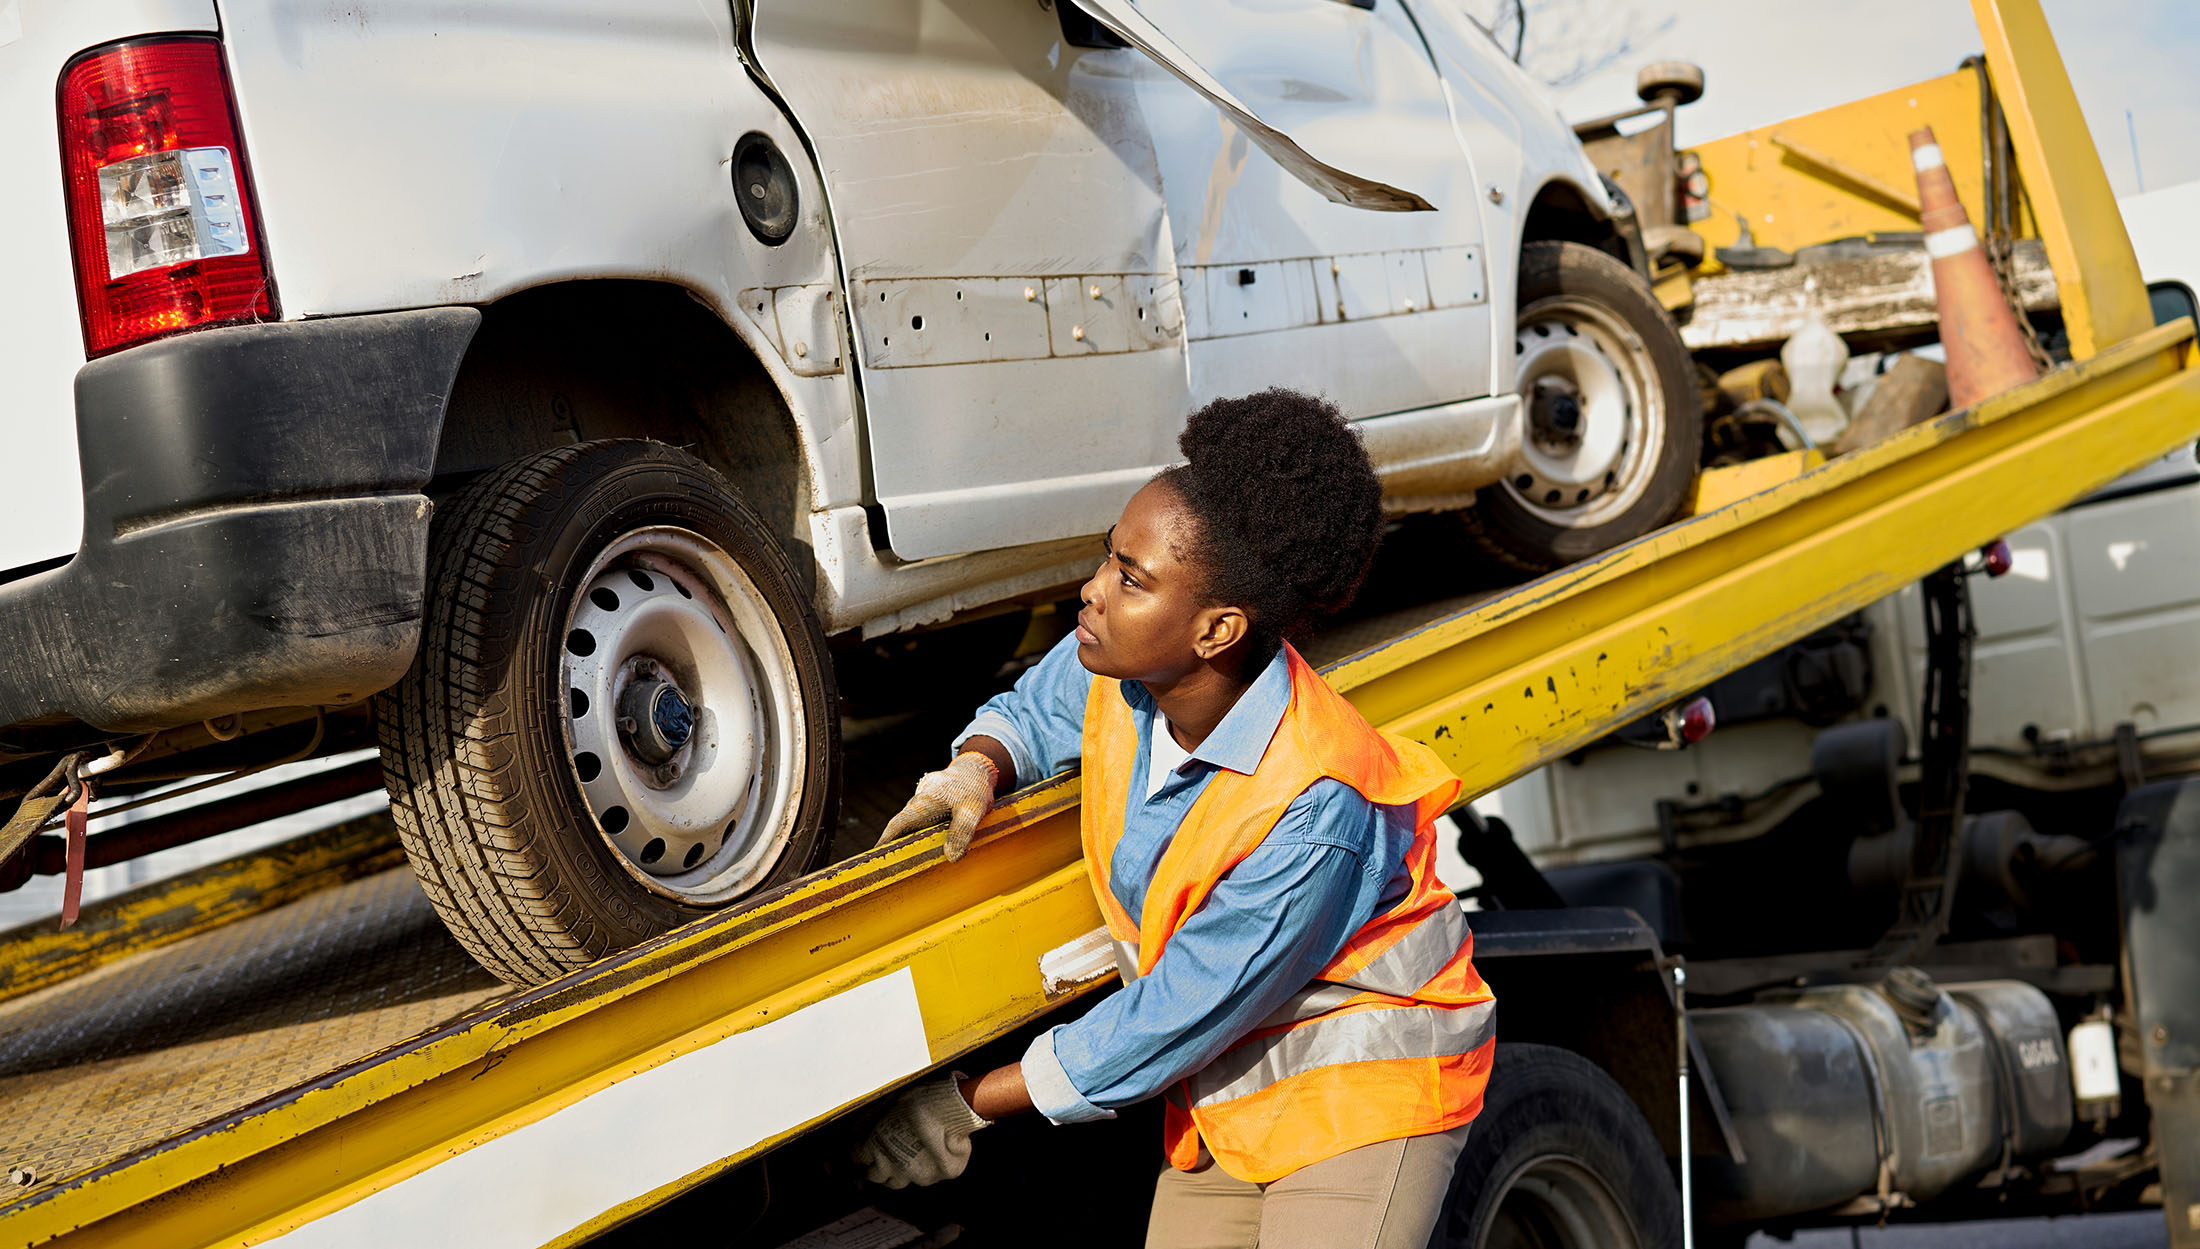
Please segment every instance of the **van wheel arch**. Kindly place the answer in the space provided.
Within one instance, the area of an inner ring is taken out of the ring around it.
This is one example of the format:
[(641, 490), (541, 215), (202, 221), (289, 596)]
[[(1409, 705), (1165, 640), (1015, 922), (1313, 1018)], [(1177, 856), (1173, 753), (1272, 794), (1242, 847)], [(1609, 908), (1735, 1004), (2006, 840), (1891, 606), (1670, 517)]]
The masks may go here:
[(474, 477), (526, 454), (585, 441), (633, 437), (684, 448), (725, 477), (786, 550), (808, 594), (815, 594), (818, 573), (805, 528), (813, 494), (808, 462), (789, 403), (753, 351), (728, 324), (683, 286), (653, 280), (587, 280), (532, 287), (488, 306), (451, 391), (430, 493), (449, 494)]

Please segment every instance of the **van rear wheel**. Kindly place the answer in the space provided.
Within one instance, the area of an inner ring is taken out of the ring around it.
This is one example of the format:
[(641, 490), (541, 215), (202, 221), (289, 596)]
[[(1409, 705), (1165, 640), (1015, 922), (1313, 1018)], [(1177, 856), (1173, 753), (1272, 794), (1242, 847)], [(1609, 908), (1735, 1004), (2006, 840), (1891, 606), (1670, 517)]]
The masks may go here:
[(810, 870), (838, 811), (839, 749), (835, 691), (822, 633), (785, 553), (722, 476), (689, 455), (661, 444), (621, 439), (551, 449), (487, 473), (437, 509), (421, 645), (412, 670), (375, 704), (386, 786), (403, 844), (430, 901), (456, 937), (487, 969), (515, 984), (538, 983)]

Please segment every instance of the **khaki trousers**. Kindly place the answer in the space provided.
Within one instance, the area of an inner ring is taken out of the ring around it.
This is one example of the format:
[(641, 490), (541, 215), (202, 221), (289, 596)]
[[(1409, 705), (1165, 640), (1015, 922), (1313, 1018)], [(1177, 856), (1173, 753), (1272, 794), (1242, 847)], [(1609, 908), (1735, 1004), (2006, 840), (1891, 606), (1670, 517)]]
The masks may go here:
[(1347, 1151), (1264, 1185), (1233, 1178), (1202, 1155), (1202, 1167), (1188, 1173), (1165, 1166), (1157, 1182), (1146, 1247), (1154, 1249), (1425, 1249), (1443, 1211), (1456, 1161), (1464, 1146), (1471, 1124), (1447, 1132), (1379, 1143)]

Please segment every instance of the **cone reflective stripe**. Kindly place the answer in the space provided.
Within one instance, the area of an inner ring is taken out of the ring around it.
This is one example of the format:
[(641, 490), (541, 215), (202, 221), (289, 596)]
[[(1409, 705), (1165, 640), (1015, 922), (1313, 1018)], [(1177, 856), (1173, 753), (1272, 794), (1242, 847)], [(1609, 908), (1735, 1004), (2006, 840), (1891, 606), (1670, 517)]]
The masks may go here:
[(2010, 305), (1960, 201), (1934, 133), (1928, 126), (1909, 135), (1918, 184), (1925, 245), (1932, 267), (1951, 408), (1959, 410), (2038, 377), (2038, 369)]

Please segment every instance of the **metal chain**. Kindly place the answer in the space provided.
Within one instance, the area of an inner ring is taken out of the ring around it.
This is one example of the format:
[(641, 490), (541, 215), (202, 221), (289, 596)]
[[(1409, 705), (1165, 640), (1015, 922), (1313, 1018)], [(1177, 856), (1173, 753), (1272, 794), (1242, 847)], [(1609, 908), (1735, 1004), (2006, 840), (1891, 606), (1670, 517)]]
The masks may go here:
[(1967, 62), (1977, 74), (1980, 96), (1980, 127), (1982, 162), (1983, 229), (1979, 231), (1982, 247), (2033, 361), (2044, 371), (2055, 367), (2051, 358), (2017, 295), (2018, 285), (2013, 262), (2016, 200), (2022, 189), (2014, 180), (2014, 156), (2006, 119), (1995, 94), (1984, 58), (1972, 57)]

